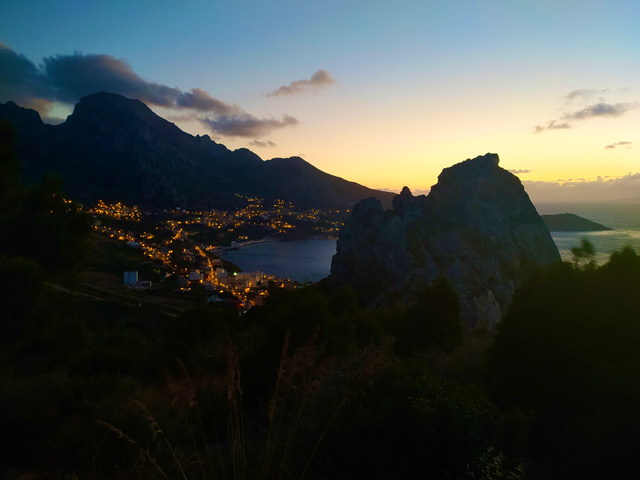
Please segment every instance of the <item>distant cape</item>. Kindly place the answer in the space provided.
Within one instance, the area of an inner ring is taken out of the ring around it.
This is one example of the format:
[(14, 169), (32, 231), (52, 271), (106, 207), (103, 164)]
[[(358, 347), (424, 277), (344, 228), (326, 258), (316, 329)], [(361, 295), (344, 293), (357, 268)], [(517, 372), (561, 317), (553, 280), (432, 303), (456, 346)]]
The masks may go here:
[(64, 123), (55, 126), (44, 124), (36, 111), (20, 107), (13, 102), (0, 105), (0, 120), (12, 123), (17, 135), (16, 153), (20, 159), (23, 178), (27, 183), (36, 182), (46, 173), (55, 172), (63, 178), (65, 193), (79, 202), (118, 201), (150, 208), (185, 207), (222, 208), (241, 204), (245, 197), (260, 197), (269, 202), (281, 199), (301, 208), (350, 209), (360, 200), (374, 196), (390, 207), (393, 194), (372, 189), (323, 172), (299, 157), (277, 158), (265, 161), (251, 151), (243, 148), (232, 151), (207, 136), (192, 136), (154, 113), (143, 102), (112, 93), (102, 92), (82, 98)]
[(578, 232), (603, 231), (612, 230), (612, 229), (603, 225), (571, 213), (565, 213), (561, 214), (546, 214), (541, 216), (551, 232)]

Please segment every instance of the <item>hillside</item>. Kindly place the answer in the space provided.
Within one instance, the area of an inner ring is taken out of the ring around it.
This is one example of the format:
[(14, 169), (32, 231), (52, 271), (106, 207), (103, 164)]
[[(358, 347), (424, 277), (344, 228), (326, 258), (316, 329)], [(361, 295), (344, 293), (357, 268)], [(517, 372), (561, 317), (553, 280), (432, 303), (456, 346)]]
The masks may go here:
[(321, 171), (299, 157), (264, 161), (248, 149), (231, 150), (206, 136), (192, 136), (154, 113), (142, 102), (111, 93), (101, 92), (82, 98), (64, 123), (56, 126), (43, 124), (37, 112), (22, 108), (12, 102), (0, 105), (0, 119), (12, 123), (17, 134), (17, 153), (20, 158), (23, 178), (30, 183), (36, 182), (45, 174), (52, 171), (63, 177), (65, 192), (78, 201), (92, 203), (99, 199), (136, 204), (149, 208), (184, 207), (220, 208), (238, 204), (240, 196), (257, 196), (269, 201), (282, 199), (302, 208), (349, 209), (360, 200), (374, 196), (389, 206), (394, 194), (374, 190)]

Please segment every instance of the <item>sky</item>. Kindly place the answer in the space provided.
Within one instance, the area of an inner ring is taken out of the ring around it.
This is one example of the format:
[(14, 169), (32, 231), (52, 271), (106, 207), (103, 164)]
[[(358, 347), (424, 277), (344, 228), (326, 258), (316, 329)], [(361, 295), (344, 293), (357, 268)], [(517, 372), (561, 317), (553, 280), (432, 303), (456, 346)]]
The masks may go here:
[(417, 1), (331, 0), (84, 1), (7, 0), (0, 5), (0, 102), (12, 101), (37, 110), (46, 122), (61, 123), (81, 97), (97, 91), (110, 91), (142, 100), (155, 112), (192, 134), (205, 134), (232, 149), (247, 147), (264, 158), (300, 156), (321, 170), (374, 188), (398, 191), (406, 185), (415, 193), (427, 193), (444, 167), (490, 152), (500, 155), (500, 165), (518, 175), (533, 200), (604, 200), (640, 197), (640, 3), (636, 0), (484, 0)]

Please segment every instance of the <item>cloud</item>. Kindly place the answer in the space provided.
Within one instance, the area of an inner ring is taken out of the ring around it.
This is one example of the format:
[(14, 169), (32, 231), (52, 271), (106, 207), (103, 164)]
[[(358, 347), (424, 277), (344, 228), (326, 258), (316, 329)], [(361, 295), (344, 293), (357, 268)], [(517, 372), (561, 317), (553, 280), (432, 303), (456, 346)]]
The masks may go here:
[(290, 95), (308, 92), (316, 92), (321, 89), (325, 88), (334, 84), (335, 80), (328, 71), (322, 69), (315, 72), (309, 80), (305, 79), (293, 81), (289, 85), (283, 86), (266, 94), (270, 97), (284, 95)]
[(80, 98), (93, 93), (103, 91), (118, 93), (124, 96), (138, 99), (144, 102), (158, 106), (177, 109), (186, 109), (204, 112), (210, 112), (220, 115), (232, 115), (240, 113), (241, 109), (213, 97), (205, 91), (199, 88), (192, 89), (188, 92), (184, 92), (177, 88), (147, 81), (138, 76), (126, 61), (107, 55), (85, 55), (76, 53), (72, 55), (58, 55), (44, 59), (45, 74), (56, 91), (58, 99), (74, 103)]
[(536, 125), (534, 129), (534, 133), (540, 133), (544, 131), (551, 130), (564, 129), (568, 129), (573, 128), (569, 124), (565, 122), (561, 123), (557, 123), (554, 119), (545, 125)]
[(38, 69), (35, 64), (22, 55), (14, 51), (4, 44), (0, 43), (0, 100), (5, 101), (11, 100), (25, 107), (38, 109), (44, 112), (48, 111), (55, 97), (55, 90), (50, 84), (45, 74)]
[(578, 202), (608, 201), (629, 199), (638, 197), (640, 190), (640, 173), (630, 173), (620, 177), (598, 177), (594, 179), (575, 179), (552, 181), (523, 181), (526, 190), (533, 201), (555, 201)]
[(601, 95), (609, 92), (609, 89), (600, 89), (602, 90), (594, 89), (578, 89), (568, 93), (565, 97), (568, 103), (570, 103), (575, 100), (585, 100), (583, 99), (589, 100), (598, 95)]
[[(583, 108), (572, 111), (566, 111), (559, 116), (559, 118), (549, 121), (545, 124), (534, 126), (534, 133), (539, 133), (552, 130), (572, 129), (574, 121), (583, 121), (595, 118), (617, 118), (625, 115), (628, 111), (640, 108), (640, 102), (613, 103), (607, 102), (601, 97), (597, 103), (585, 104), (592, 101), (595, 96), (604, 94), (611, 91), (607, 89), (598, 90), (594, 89), (580, 89), (569, 92), (565, 97), (567, 104), (577, 101), (583, 104)], [(624, 90), (626, 94), (629, 91)]]
[[(55, 102), (74, 104), (84, 96), (103, 91), (117, 93), (130, 98), (138, 99), (148, 104), (180, 111), (188, 111), (187, 115), (175, 116), (200, 120), (214, 131), (222, 135), (239, 136), (261, 136), (275, 129), (297, 124), (299, 120), (286, 115), (280, 120), (272, 118), (258, 118), (246, 112), (240, 107), (215, 98), (203, 89), (195, 88), (188, 91), (145, 80), (139, 76), (125, 60), (102, 54), (87, 54), (57, 55), (44, 58), (40, 69), (34, 63), (0, 42), (0, 101), (12, 100), (24, 107), (34, 108), (46, 117)], [(320, 70), (307, 82), (317, 87), (331, 79), (326, 72)], [(207, 118), (198, 118), (197, 114), (207, 114)]]
[(584, 120), (596, 117), (619, 117), (623, 115), (629, 110), (636, 109), (640, 106), (640, 103), (634, 102), (636, 103), (622, 103), (614, 104), (600, 103), (592, 105), (578, 111), (570, 113), (566, 113), (562, 115), (562, 118), (566, 120)]
[(272, 141), (267, 141), (253, 140), (249, 142), (249, 145), (256, 147), (264, 148), (269, 147), (276, 147), (277, 145)]
[(194, 88), (189, 92), (180, 94), (176, 101), (178, 107), (207, 112), (214, 112), (218, 114), (225, 115), (236, 114), (241, 112), (240, 108), (236, 106), (227, 104), (226, 103), (212, 97), (205, 91), (198, 88)]
[(220, 116), (216, 118), (204, 118), (200, 119), (202, 123), (209, 127), (212, 131), (222, 135), (244, 137), (260, 137), (268, 134), (275, 129), (283, 128), (289, 126), (293, 126), (299, 123), (297, 119), (288, 115), (284, 115), (282, 119), (270, 118), (258, 118), (252, 115), (244, 114), (245, 115), (232, 117), (226, 116)]
[(603, 148), (608, 149), (614, 149), (618, 147), (623, 147), (627, 149), (628, 149), (632, 148), (633, 142), (627, 141), (621, 141), (606, 146)]
[(509, 172), (515, 175), (522, 174), (526, 174), (531, 173), (531, 170), (527, 169), (508, 169)]

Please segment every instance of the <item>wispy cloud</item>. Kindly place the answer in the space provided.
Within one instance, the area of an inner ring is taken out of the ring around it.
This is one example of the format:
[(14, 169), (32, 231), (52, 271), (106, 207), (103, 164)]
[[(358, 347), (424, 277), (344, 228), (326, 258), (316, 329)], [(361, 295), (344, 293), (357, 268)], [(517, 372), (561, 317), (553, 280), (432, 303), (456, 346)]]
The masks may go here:
[(573, 128), (569, 124), (565, 122), (559, 123), (555, 120), (551, 120), (545, 125), (537, 125), (533, 128), (535, 133), (540, 133), (549, 130), (557, 130), (568, 129)]
[(527, 169), (508, 169), (509, 172), (514, 174), (515, 175), (522, 174), (526, 174), (531, 173), (531, 170)]
[(592, 105), (577, 111), (563, 114), (562, 118), (566, 120), (584, 120), (597, 117), (620, 117), (630, 110), (637, 109), (640, 105), (640, 103), (637, 102), (633, 103), (620, 103), (614, 104), (600, 103)]
[(304, 79), (293, 81), (288, 85), (282, 86), (276, 90), (267, 93), (267, 96), (271, 97), (285, 95), (291, 95), (312, 92), (314, 93), (322, 89), (335, 84), (335, 80), (328, 71), (322, 69), (317, 71), (308, 79)]
[(199, 119), (216, 133), (228, 136), (260, 136), (273, 130), (298, 123), (297, 119), (285, 115), (281, 120), (270, 118), (258, 118), (246, 112), (239, 106), (227, 103), (212, 96), (203, 89), (195, 88), (188, 91), (145, 80), (139, 76), (125, 60), (102, 54), (87, 54), (57, 55), (44, 58), (40, 68), (23, 55), (19, 54), (4, 44), (0, 44), (0, 101), (12, 100), (24, 107), (35, 108), (45, 117), (54, 102), (74, 104), (83, 96), (102, 91), (117, 93), (130, 98), (136, 98), (150, 105), (191, 112), (188, 116), (195, 114), (207, 114), (207, 118)]
[(577, 100), (585, 100), (590, 101), (599, 95), (603, 95), (609, 92), (610, 89), (578, 89), (570, 92), (565, 96), (567, 103), (570, 103)]
[(202, 123), (209, 127), (212, 131), (222, 135), (244, 137), (250, 138), (261, 137), (276, 129), (297, 125), (300, 122), (295, 118), (285, 114), (281, 119), (271, 118), (260, 118), (247, 114), (239, 116), (221, 116), (214, 118), (207, 117), (200, 119)]
[(253, 140), (249, 142), (250, 147), (251, 146), (263, 148), (272, 147), (276, 147), (277, 145), (272, 141), (267, 141)]
[[(597, 89), (580, 89), (568, 93), (565, 97), (565, 102), (567, 105), (575, 103), (582, 103), (583, 107), (578, 109), (561, 113), (558, 118), (549, 121), (544, 124), (534, 126), (534, 133), (540, 133), (553, 130), (564, 130), (572, 128), (575, 121), (584, 121), (596, 118), (616, 118), (621, 117), (630, 111), (640, 108), (640, 102), (625, 102), (613, 103), (605, 100), (602, 96), (609, 93), (610, 89), (595, 90)], [(600, 96), (597, 102), (594, 102), (594, 98)]]
[(627, 141), (622, 141), (611, 144), (610, 144), (604, 147), (606, 149), (615, 149), (620, 147), (628, 149), (632, 149), (633, 142)]

